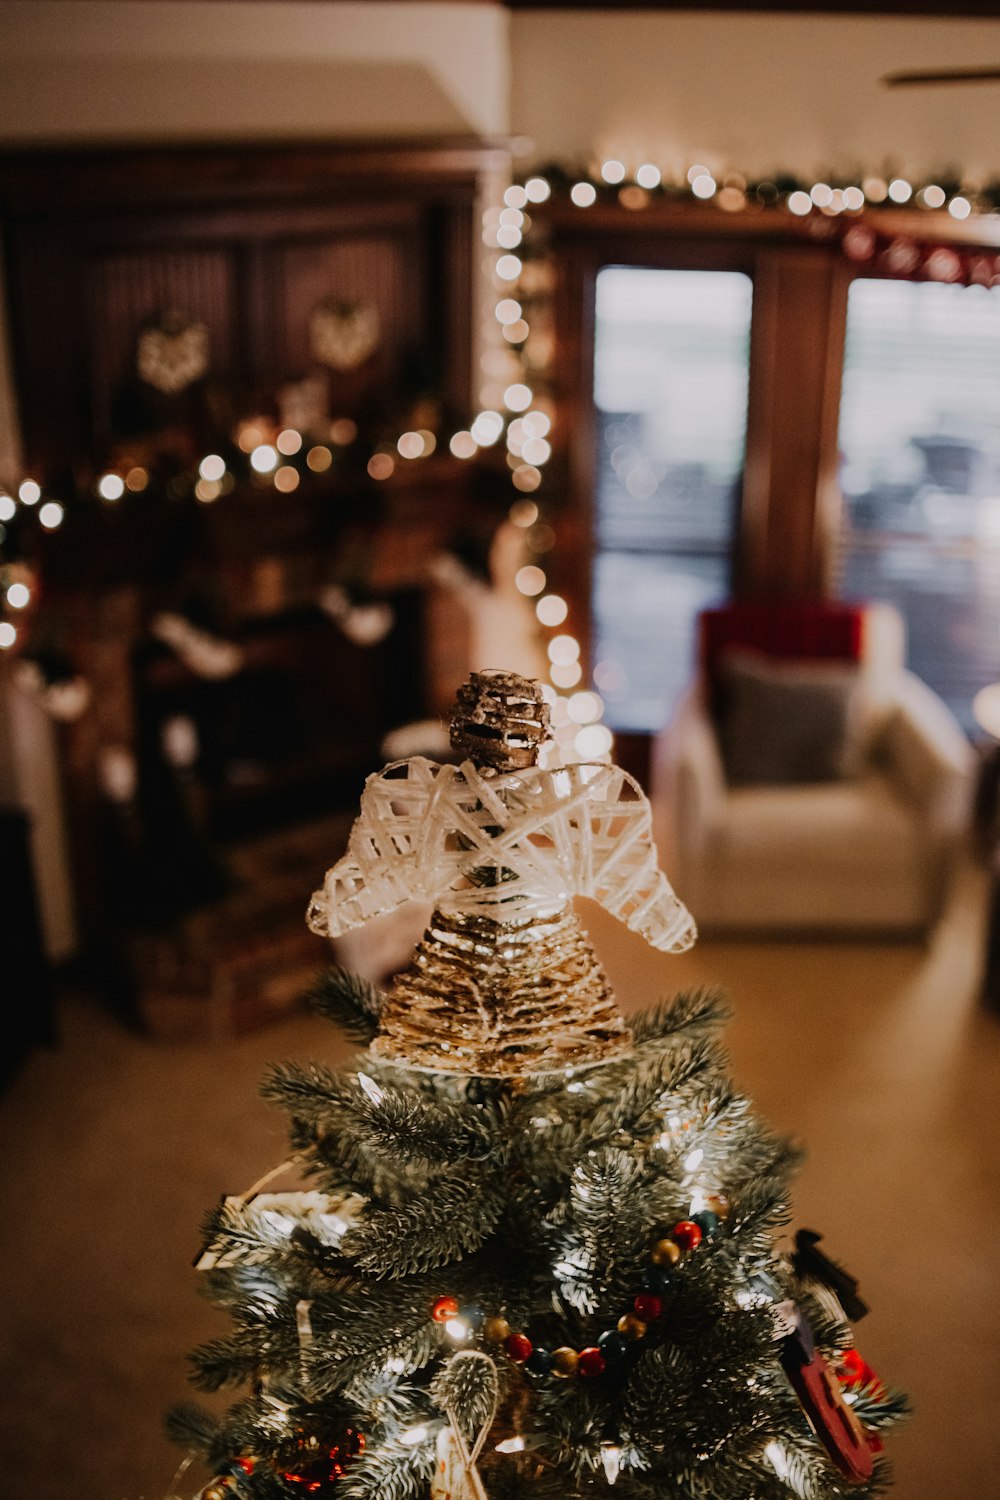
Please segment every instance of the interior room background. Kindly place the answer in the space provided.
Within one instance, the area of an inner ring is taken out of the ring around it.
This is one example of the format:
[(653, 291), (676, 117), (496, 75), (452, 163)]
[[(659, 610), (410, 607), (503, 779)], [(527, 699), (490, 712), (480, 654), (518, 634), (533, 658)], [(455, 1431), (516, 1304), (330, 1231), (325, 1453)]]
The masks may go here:
[[(897, 278), (866, 281), (837, 243), (808, 242), (798, 226), (689, 204), (671, 221), (606, 205), (588, 214), (563, 200), (538, 207), (551, 279), (540, 298), (556, 417), (538, 552), (522, 552), (528, 526), (504, 531), (511, 505), (530, 505), (503, 460), (466, 467), (445, 448), (381, 482), (361, 471), (364, 544), (305, 505), (249, 499), (243, 512), (210, 507), (213, 560), (223, 556), (231, 633), (256, 674), (211, 722), (228, 736), (215, 779), (203, 772), (212, 692), (176, 666), (175, 641), (148, 638), (147, 620), (177, 600), (144, 578), (139, 604), (104, 588), (112, 553), (88, 558), (94, 581), (76, 619), (101, 622), (102, 650), (88, 657), (95, 714), (57, 723), (24, 695), (0, 737), (0, 790), (36, 817), (39, 954), (110, 997), (121, 1018), (199, 1044), (287, 1010), (317, 958), (300, 916), (311, 878), (345, 833), (361, 777), (391, 751), (390, 730), (410, 726), (398, 754), (441, 749), (432, 721), (496, 633), (531, 667), (535, 595), (511, 592), (517, 567), (540, 564), (567, 612), (586, 672), (617, 652), (637, 668), (626, 692), (612, 670), (598, 683), (619, 760), (647, 779), (660, 735), (694, 666), (696, 613), (736, 590), (750, 597), (886, 596), (907, 607), (911, 658), (973, 736), (972, 695), (1000, 675), (1000, 636), (980, 633), (966, 567), (989, 604), (1000, 597), (1000, 533), (988, 504), (996, 465), (989, 438), (948, 446), (950, 416), (920, 388), (932, 441), (875, 492), (881, 453), (867, 415), (886, 390), (879, 361), (933, 301), (947, 327), (936, 352), (975, 348), (970, 404), (986, 410), (1000, 393), (985, 291)], [(494, 246), (481, 244), (482, 213), (500, 205), (508, 177), (559, 162), (569, 174), (599, 174), (602, 161), (650, 162), (680, 181), (694, 162), (719, 175), (819, 181), (849, 175), (989, 184), (1000, 175), (997, 85), (887, 90), (887, 72), (979, 66), (1000, 59), (1000, 20), (986, 17), (525, 9), (484, 3), (272, 3), (268, 0), (7, 0), (0, 23), (0, 196), (20, 326), (7, 327), (8, 297), (0, 298), (0, 483), (13, 488), (60, 444), (72, 464), (75, 423), (111, 421), (108, 371), (81, 378), (59, 359), (97, 315), (108, 329), (107, 359), (125, 359), (133, 304), (115, 297), (114, 267), (143, 256), (146, 226), (128, 206), (137, 148), (156, 166), (137, 192), (183, 242), (204, 246), (214, 181), (239, 179), (227, 203), (231, 283), (218, 282), (219, 327), (255, 365), (270, 408), (296, 360), (293, 334), (327, 286), (309, 262), (309, 240), (361, 232), (361, 253), (325, 262), (380, 287), (379, 422), (461, 429), (478, 411), (483, 321), (495, 323)], [(719, 418), (704, 442), (731, 450), (729, 471), (691, 475), (695, 524), (681, 535), (628, 534), (634, 512), (603, 517), (601, 493), (627, 493), (641, 512), (644, 469), (629, 468), (628, 389), (597, 410), (592, 393), (624, 361), (650, 308), (666, 326), (674, 315), (669, 277), (701, 274), (726, 279), (707, 316), (721, 351), (711, 387)], [(159, 888), (156, 921), (135, 906), (132, 755), (160, 767), (158, 840), (192, 884), (185, 895)], [(39, 250), (110, 267), (89, 279), (85, 302), (46, 303)], [(1000, 248), (995, 222), (937, 213), (939, 243), (959, 251)], [(274, 205), (286, 159), (315, 183), (286, 222)], [(430, 357), (436, 409), (428, 414), (408, 355)], [(295, 591), (328, 594), (322, 615), (286, 607)], [(898, 540), (917, 498), (923, 508), (920, 545)], [(964, 1192), (987, 1195), (972, 1156), (958, 1172)], [(252, 290), (250, 320), (234, 313), (235, 284)], [(965, 496), (965, 508), (934, 507), (932, 491)], [(847, 412), (858, 460), (844, 468)], [(310, 552), (316, 567), (307, 576), (287, 562)], [(28, 367), (23, 351), (44, 347), (52, 358)], [(983, 1262), (968, 1282), (989, 1296)], [(356, 416), (366, 393), (343, 385)], [(76, 560), (63, 543), (62, 583)], [(672, 583), (652, 588), (661, 562)], [(922, 608), (936, 590), (943, 614)]]

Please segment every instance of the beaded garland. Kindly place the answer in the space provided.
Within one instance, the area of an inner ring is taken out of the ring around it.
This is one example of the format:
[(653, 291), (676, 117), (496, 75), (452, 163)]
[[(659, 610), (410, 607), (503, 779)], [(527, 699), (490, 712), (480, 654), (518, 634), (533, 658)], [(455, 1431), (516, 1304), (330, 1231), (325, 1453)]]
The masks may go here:
[(550, 1350), (534, 1343), (524, 1331), (513, 1329), (503, 1316), (486, 1317), (480, 1306), (460, 1305), (454, 1296), (442, 1295), (430, 1307), (433, 1320), (445, 1324), (455, 1318), (481, 1335), (485, 1342), (502, 1347), (510, 1360), (536, 1377), (596, 1379), (625, 1358), (631, 1346), (648, 1336), (649, 1326), (661, 1318), (672, 1269), (707, 1239), (715, 1239), (728, 1212), (728, 1204), (720, 1196), (706, 1200), (713, 1205), (675, 1223), (667, 1235), (655, 1240), (649, 1252), (649, 1265), (642, 1278), (642, 1287), (614, 1327), (602, 1331), (595, 1344), (579, 1350), (567, 1345)]

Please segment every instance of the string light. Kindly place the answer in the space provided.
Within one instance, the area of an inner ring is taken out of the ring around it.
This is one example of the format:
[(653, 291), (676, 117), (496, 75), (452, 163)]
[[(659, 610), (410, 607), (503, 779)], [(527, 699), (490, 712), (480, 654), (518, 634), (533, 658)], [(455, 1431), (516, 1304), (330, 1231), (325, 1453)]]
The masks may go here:
[(519, 382), (515, 382), (508, 386), (503, 394), (504, 405), (511, 411), (522, 412), (529, 408), (533, 399), (533, 393), (527, 385)]
[(546, 576), (543, 570), (535, 565), (530, 564), (520, 567), (515, 576), (515, 586), (521, 593), (531, 597), (542, 593), (546, 585)]
[(450, 452), (459, 459), (468, 459), (473, 457), (478, 450), (478, 444), (470, 431), (462, 430), (455, 433), (450, 440), (449, 445)]
[(380, 481), (388, 479), (394, 471), (395, 465), (390, 455), (386, 453), (376, 453), (368, 460), (367, 471), (371, 478)]
[(596, 200), (597, 194), (595, 187), (587, 182), (579, 182), (573, 186), (570, 192), (571, 201), (575, 206), (583, 208), (592, 206)]
[(662, 174), (658, 167), (650, 163), (644, 163), (638, 168), (635, 174), (636, 183), (644, 189), (651, 190), (659, 186), (662, 180)]
[(0, 622), (0, 649), (7, 650), (11, 648), (16, 643), (17, 637), (17, 629), (9, 622)]
[(333, 460), (333, 455), (327, 447), (320, 445), (311, 447), (306, 456), (306, 464), (311, 471), (319, 473), (329, 469)]
[(524, 190), (527, 200), (533, 203), (541, 203), (547, 200), (551, 194), (551, 187), (546, 179), (537, 176), (528, 179), (524, 186)]
[(199, 465), (199, 474), (202, 479), (211, 482), (216, 482), (221, 480), (226, 471), (226, 465), (224, 459), (216, 454), (209, 454), (202, 459)]
[(536, 615), (540, 623), (548, 627), (555, 627), (561, 624), (566, 620), (568, 613), (568, 606), (566, 600), (557, 594), (551, 594), (539, 599), (535, 607)]
[[(122, 497), (125, 488), (123, 479), (119, 475), (112, 473), (106, 473), (100, 477), (97, 483), (97, 491), (101, 498), (109, 502), (116, 502)], [(27, 486), (22, 484), (20, 494), (25, 503), (35, 503), (26, 499), (24, 492)]]
[(487, 410), (480, 413), (473, 422), (471, 429), (471, 436), (479, 446), (491, 446), (498, 441), (503, 432), (504, 424), (504, 418), (499, 412), (492, 410)]
[(6, 523), (13, 519), (16, 513), (17, 509), (16, 503), (11, 496), (5, 493), (0, 493), (0, 523)]
[(30, 601), (31, 597), (30, 591), (24, 583), (16, 582), (10, 585), (6, 592), (6, 602), (12, 608), (20, 610), (26, 608)]
[(278, 466), (279, 456), (275, 446), (268, 444), (259, 444), (250, 451), (250, 463), (255, 472), (262, 474), (268, 474)]
[(55, 501), (46, 501), (39, 510), (39, 522), (47, 530), (55, 530), (61, 525), (65, 514), (63, 506)]

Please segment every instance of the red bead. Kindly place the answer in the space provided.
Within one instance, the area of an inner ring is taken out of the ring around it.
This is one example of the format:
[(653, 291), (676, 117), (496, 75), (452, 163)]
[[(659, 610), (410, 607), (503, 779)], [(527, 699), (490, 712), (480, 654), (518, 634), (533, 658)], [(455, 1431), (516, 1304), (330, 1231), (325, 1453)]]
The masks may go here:
[(606, 1368), (606, 1361), (600, 1349), (596, 1347), (590, 1347), (580, 1351), (577, 1367), (578, 1374), (586, 1378), (595, 1378), (603, 1374)]
[(633, 1305), (636, 1314), (645, 1321), (655, 1321), (661, 1317), (663, 1309), (663, 1303), (660, 1297), (652, 1293), (641, 1293), (635, 1297)]
[(431, 1311), (434, 1321), (443, 1323), (456, 1316), (459, 1310), (459, 1304), (453, 1296), (442, 1296), (433, 1303)]
[(236, 1466), (246, 1474), (249, 1475), (253, 1472), (255, 1463), (254, 1459), (250, 1457), (241, 1457), (236, 1460)]
[(682, 1250), (687, 1251), (695, 1249), (702, 1241), (703, 1233), (699, 1225), (690, 1220), (682, 1220), (673, 1226), (669, 1235)]
[(504, 1346), (509, 1357), (516, 1363), (524, 1363), (531, 1355), (533, 1351), (533, 1345), (530, 1339), (522, 1333), (513, 1332), (509, 1335), (505, 1342)]

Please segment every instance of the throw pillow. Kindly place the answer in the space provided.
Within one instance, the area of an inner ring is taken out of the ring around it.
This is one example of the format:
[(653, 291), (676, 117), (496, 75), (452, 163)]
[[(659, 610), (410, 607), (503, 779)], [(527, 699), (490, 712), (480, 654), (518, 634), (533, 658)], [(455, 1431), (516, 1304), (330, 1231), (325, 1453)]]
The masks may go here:
[(731, 651), (722, 663), (721, 746), (728, 779), (735, 785), (772, 785), (827, 782), (856, 774), (862, 757), (863, 705), (859, 670), (854, 664), (834, 662), (775, 661), (753, 652)]

